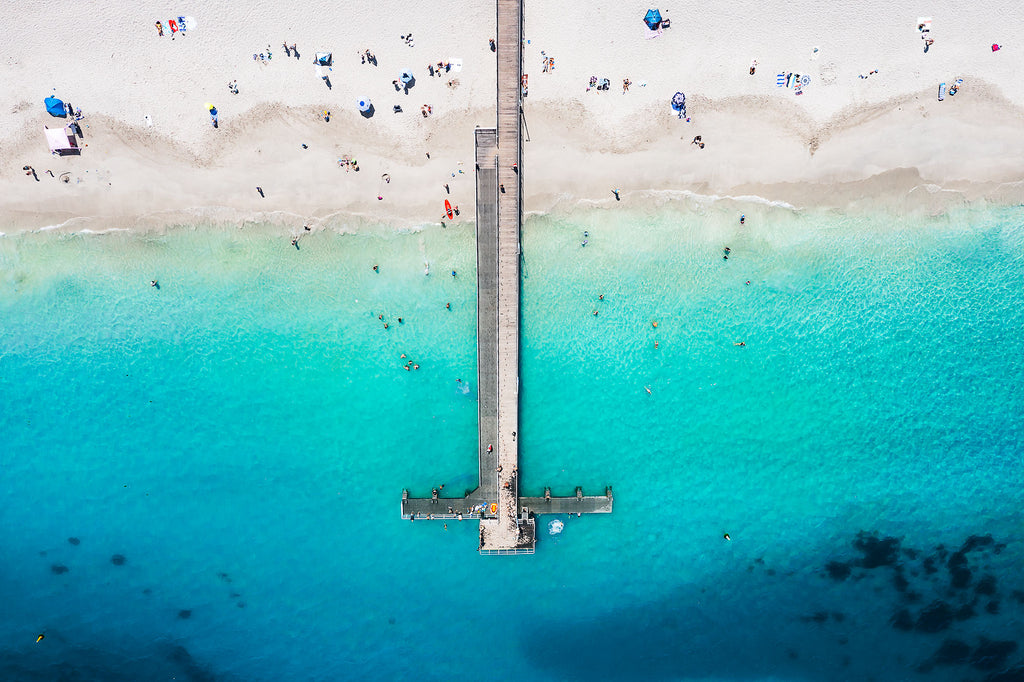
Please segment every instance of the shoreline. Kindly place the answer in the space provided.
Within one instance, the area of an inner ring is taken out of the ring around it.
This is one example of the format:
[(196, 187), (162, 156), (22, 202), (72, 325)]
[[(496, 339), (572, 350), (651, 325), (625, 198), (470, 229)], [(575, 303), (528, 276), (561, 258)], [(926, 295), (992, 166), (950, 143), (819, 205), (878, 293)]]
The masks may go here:
[[(493, 30), (493, 6), (467, 8), (467, 29), (453, 36), (432, 6), (410, 3), (407, 25), (417, 36), (414, 46), (383, 32), (370, 5), (356, 6), (340, 34), (320, 19), (329, 17), (343, 23), (343, 10), (316, 6), (259, 9), (236, 25), (231, 11), (200, 17), (199, 28), (176, 41), (156, 35), (151, 18), (166, 10), (144, 3), (117, 17), (87, 17), (69, 46), (80, 58), (73, 66), (49, 54), (30, 69), (8, 45), (0, 79), (11, 85), (11, 108), (0, 116), (0, 233), (126, 229), (152, 232), (186, 221), (242, 227), (255, 220), (292, 234), (312, 225), (375, 223), (414, 228), (441, 224), (445, 199), (462, 209), (456, 224), (474, 220), (473, 128), (494, 123), (494, 57), (486, 43)], [(602, 40), (577, 46), (551, 15), (556, 8), (528, 3), (524, 69), (530, 72), (530, 94), (525, 98), (524, 209), (532, 214), (606, 201), (615, 187), (626, 204), (666, 192), (780, 203), (803, 209), (859, 210), (876, 206), (934, 212), (974, 202), (1024, 202), (1024, 93), (1016, 76), (1024, 62), (1008, 49), (993, 53), (976, 35), (998, 32), (1006, 22), (990, 7), (957, 8), (957, 24), (936, 22), (934, 54), (923, 54), (914, 22), (883, 3), (830, 32), (835, 16), (765, 16), (777, 34), (718, 45), (680, 20), (655, 40), (646, 40), (634, 8), (580, 9)], [(51, 157), (40, 130), (67, 122), (47, 116), (40, 101), (51, 90), (84, 109), (82, 156)], [(33, 23), (40, 13), (71, 11), (67, 0), (48, 0), (6, 28), (34, 54), (54, 42)], [(249, 56), (261, 47), (280, 26), (301, 39), (302, 60), (278, 54), (262, 64)], [(331, 89), (313, 75), (312, 53), (335, 46)], [(597, 92), (585, 87), (591, 74), (633, 79), (630, 92)], [(776, 84), (776, 70), (810, 74), (811, 82), (802, 96)], [(410, 68), (419, 80), (406, 94), (390, 86), (397, 66)], [(676, 88), (686, 89), (689, 122), (678, 119), (667, 104)], [(422, 63), (451, 57), (460, 67), (432, 79)], [(957, 77), (964, 79), (959, 94), (937, 101), (935, 83)], [(373, 99), (377, 113), (364, 118), (353, 105), (359, 95)], [(711, 28), (736, 19), (709, 8), (702, 16)], [(218, 104), (220, 128), (212, 128), (203, 101)], [(362, 46), (373, 49), (380, 67), (359, 63)], [(134, 60), (120, 60), (105, 51), (116, 46), (136, 52)], [(556, 70), (540, 73), (541, 56), (558, 55)], [(359, 161), (359, 171), (347, 171), (337, 163), (346, 156)], [(756, 76), (748, 75), (749, 52), (760, 55)], [(231, 95), (223, 85), (235, 77), (242, 93)], [(215, 49), (225, 50), (225, 63), (208, 60)], [(791, 45), (783, 42), (804, 31), (811, 37)], [(23, 165), (37, 169), (39, 183), (24, 174)], [(430, 103), (434, 114), (421, 117), (419, 106)], [(936, 15), (953, 12), (953, 5), (934, 7)], [(866, 64), (881, 72), (863, 78)], [(699, 134), (706, 147), (690, 144)]]

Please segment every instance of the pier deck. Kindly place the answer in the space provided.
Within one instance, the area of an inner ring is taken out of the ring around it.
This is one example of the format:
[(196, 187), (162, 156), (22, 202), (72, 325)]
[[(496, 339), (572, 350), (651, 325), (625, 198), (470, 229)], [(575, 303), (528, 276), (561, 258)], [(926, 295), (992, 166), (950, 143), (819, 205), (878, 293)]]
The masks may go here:
[(479, 486), (462, 497), (442, 497), (442, 490), (434, 489), (430, 498), (411, 497), (407, 489), (403, 491), (401, 510), (403, 519), (479, 520), (479, 552), (486, 554), (533, 554), (536, 541), (535, 514), (610, 513), (614, 502), (610, 486), (601, 496), (585, 496), (578, 487), (574, 496), (554, 497), (546, 487), (543, 497), (520, 497), (518, 459), (519, 359), (522, 167), (522, 0), (496, 0), (497, 22), (497, 127), (475, 129), (477, 270)]

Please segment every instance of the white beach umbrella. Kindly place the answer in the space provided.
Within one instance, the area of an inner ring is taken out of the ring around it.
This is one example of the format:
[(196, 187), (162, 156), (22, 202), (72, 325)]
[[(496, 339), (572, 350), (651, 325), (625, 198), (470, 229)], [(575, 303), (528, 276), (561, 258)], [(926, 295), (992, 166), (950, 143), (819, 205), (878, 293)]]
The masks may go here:
[(372, 106), (370, 99), (366, 97), (360, 97), (357, 102), (357, 106), (361, 112), (365, 112), (369, 111)]

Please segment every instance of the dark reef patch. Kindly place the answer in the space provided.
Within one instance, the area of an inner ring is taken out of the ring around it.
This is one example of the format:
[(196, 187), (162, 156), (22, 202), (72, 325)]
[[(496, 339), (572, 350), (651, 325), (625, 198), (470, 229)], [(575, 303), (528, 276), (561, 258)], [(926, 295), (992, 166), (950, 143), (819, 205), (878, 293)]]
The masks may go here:
[(976, 593), (990, 596), (996, 594), (997, 582), (995, 576), (989, 574), (982, 577), (976, 584), (974, 589)]
[(828, 574), (833, 580), (840, 581), (846, 580), (851, 575), (851, 568), (848, 563), (835, 561), (830, 561), (825, 567)]
[(68, 573), (70, 569), (66, 566), (61, 564), (52, 564), (51, 567), (51, 572), (56, 575)]
[(922, 610), (919, 615), (915, 625), (915, 629), (921, 632), (932, 633), (940, 632), (950, 627), (953, 622), (954, 616), (954, 612), (950, 605), (940, 600), (936, 600)]
[(178, 613), (178, 619), (189, 619), (192, 614), (192, 610), (180, 610)]
[(854, 542), (854, 547), (863, 554), (862, 558), (857, 564), (864, 568), (871, 569), (886, 566), (893, 566), (897, 564), (900, 545), (900, 540), (892, 537), (879, 538), (876, 533), (869, 533), (861, 531)]
[(1000, 604), (998, 600), (992, 600), (987, 603), (985, 608), (986, 612), (993, 615), (998, 615), (999, 611)]
[(972, 535), (967, 538), (961, 547), (961, 552), (965, 553), (977, 549), (994, 545), (994, 540), (990, 533), (983, 536)]
[(955, 612), (955, 619), (959, 621), (964, 621), (974, 617), (977, 615), (974, 607), (974, 602), (964, 604)]
[(962, 551), (952, 553), (947, 563), (951, 578), (951, 587), (958, 589), (964, 589), (969, 585), (971, 578), (971, 572), (968, 566), (968, 562), (966, 554)]
[(126, 556), (119, 554), (115, 554), (111, 556), (110, 561), (113, 565), (118, 566), (123, 566), (126, 562)]
[(67, 537), (67, 542), (72, 545), (77, 546), (81, 543), (80, 539), (76, 537), (69, 537), (68, 539)]
[(914, 629), (914, 621), (909, 609), (901, 609), (893, 615), (890, 621), (894, 629), (905, 631), (910, 631)]
[(957, 665), (967, 663), (972, 650), (971, 646), (966, 643), (959, 640), (950, 639), (943, 642), (932, 658), (935, 664), (942, 665)]
[(1008, 657), (1017, 650), (1018, 644), (1014, 641), (995, 641), (982, 638), (980, 643), (971, 656), (970, 662), (972, 666), (980, 670), (995, 670), (1004, 668)]

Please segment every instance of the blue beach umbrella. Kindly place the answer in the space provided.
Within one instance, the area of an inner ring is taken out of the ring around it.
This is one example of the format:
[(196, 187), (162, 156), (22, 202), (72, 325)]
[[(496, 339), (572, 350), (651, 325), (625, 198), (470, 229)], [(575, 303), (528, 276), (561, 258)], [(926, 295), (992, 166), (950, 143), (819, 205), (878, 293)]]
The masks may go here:
[(64, 102), (61, 100), (51, 96), (44, 99), (44, 103), (49, 114), (56, 117), (66, 117), (66, 112)]
[(407, 84), (413, 80), (413, 75), (409, 69), (402, 69), (400, 79), (403, 84)]
[(649, 9), (645, 16), (644, 20), (650, 30), (656, 30), (660, 24), (662, 20), (659, 9)]

